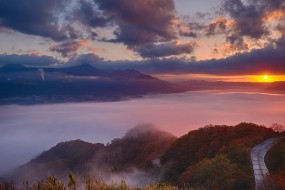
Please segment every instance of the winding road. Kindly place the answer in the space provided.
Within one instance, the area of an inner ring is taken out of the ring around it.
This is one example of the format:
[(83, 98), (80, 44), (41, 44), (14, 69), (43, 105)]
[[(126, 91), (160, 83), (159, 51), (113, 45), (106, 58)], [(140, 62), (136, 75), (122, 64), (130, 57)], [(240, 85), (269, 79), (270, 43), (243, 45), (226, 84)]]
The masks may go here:
[(272, 138), (265, 141), (258, 145), (253, 148), (251, 153), (251, 157), (254, 173), (255, 179), (256, 189), (264, 189), (264, 185), (263, 181), (265, 178), (269, 173), (264, 161), (264, 158), (267, 152), (270, 148), (284, 137), (280, 137), (276, 138)]

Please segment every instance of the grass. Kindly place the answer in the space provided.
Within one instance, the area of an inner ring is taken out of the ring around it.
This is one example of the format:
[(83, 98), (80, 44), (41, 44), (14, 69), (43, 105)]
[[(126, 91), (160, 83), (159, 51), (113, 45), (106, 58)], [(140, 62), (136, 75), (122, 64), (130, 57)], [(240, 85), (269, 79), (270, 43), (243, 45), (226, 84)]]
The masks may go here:
[(78, 181), (71, 173), (68, 173), (68, 178), (69, 178), (68, 182), (63, 182), (65, 181), (60, 180), (54, 176), (51, 176), (44, 180), (37, 181), (31, 184), (27, 181), (22, 183), (21, 185), (17, 184), (12, 181), (10, 181), (0, 184), (0, 190), (183, 190), (195, 190), (190, 188), (184, 187), (182, 188), (174, 185), (163, 183), (157, 183), (143, 187), (144, 188), (135, 187), (128, 185), (123, 179), (121, 182), (117, 182), (112, 184), (108, 184), (98, 177), (94, 176), (88, 176), (84, 178), (82, 183), (78, 183), (79, 179)]

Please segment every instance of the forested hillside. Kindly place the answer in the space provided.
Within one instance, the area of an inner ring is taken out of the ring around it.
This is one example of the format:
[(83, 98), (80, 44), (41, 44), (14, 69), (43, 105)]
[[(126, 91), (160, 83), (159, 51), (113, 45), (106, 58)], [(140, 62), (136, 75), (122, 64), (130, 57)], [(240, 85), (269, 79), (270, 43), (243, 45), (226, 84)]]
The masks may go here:
[[(223, 190), (232, 189), (254, 189), (254, 177), (250, 157), (250, 153), (253, 147), (267, 139), (281, 134), (270, 128), (250, 123), (241, 123), (235, 126), (217, 125), (209, 125), (197, 130), (191, 131), (187, 134), (179, 138), (175, 137), (171, 134), (146, 125), (133, 128), (129, 131), (121, 138), (114, 139), (106, 145), (102, 144), (93, 144), (78, 140), (60, 143), (49, 150), (44, 152), (37, 157), (15, 171), (11, 177), (17, 180), (26, 180), (33, 181), (37, 180), (48, 179), (45, 183), (50, 183), (48, 176), (57, 176), (59, 179), (68, 180), (67, 173), (71, 172), (77, 176), (81, 181), (86, 180), (86, 176), (104, 176), (100, 180), (95, 177), (98, 183), (105, 184), (104, 180), (112, 178), (113, 175), (120, 176), (124, 179), (128, 180), (128, 175), (137, 172), (145, 175), (138, 175), (136, 180), (143, 181), (145, 177), (148, 182), (144, 181), (142, 184), (148, 184), (155, 181), (154, 187), (159, 184), (173, 184), (168, 188), (182, 188)], [(272, 171), (272, 177), (277, 182), (284, 185), (284, 179), (285, 159), (284, 155), (285, 141), (283, 140), (269, 151), (267, 158), (270, 172)], [(125, 187), (131, 189), (131, 187), (127, 186)]]
[(51, 175), (55, 175), (61, 178), (66, 177), (66, 174), (70, 171), (79, 175), (88, 175), (93, 173), (103, 175), (108, 175), (113, 173), (130, 172), (135, 168), (144, 171), (156, 168), (154, 164), (159, 163), (160, 158), (174, 141), (176, 137), (166, 132), (161, 131), (151, 126), (144, 125), (143, 127), (138, 126), (128, 131), (124, 137), (115, 139), (106, 145), (98, 143), (94, 144), (78, 140), (60, 143), (53, 147), (49, 150), (44, 152), (37, 157), (13, 172), (12, 177), (17, 180), (38, 180)]
[(185, 183), (194, 187), (202, 187), (206, 189), (253, 189), (254, 185), (254, 179), (250, 157), (251, 150), (254, 146), (276, 134), (273, 130), (259, 125), (248, 123), (241, 123), (235, 126), (218, 126), (210, 125), (200, 129), (192, 131), (178, 139), (173, 143), (171, 147), (163, 156), (161, 160), (166, 172), (164, 176), (166, 180), (182, 183)]

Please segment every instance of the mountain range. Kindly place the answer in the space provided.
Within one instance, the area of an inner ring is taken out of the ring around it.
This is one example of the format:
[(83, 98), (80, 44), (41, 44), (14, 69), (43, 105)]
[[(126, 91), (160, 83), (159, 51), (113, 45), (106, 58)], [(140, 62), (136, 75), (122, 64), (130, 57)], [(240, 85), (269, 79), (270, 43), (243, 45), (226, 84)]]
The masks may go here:
[(7, 64), (0, 68), (0, 104), (7, 104), (11, 103), (24, 104), (47, 103), (64, 102), (97, 101), (113, 101), (135, 97), (138, 97), (149, 94), (159, 94), (185, 92), (186, 90), (181, 87), (148, 75), (143, 74), (135, 70), (125, 70), (105, 71), (99, 70), (88, 64), (84, 64), (76, 66), (61, 68), (38, 68), (26, 67), (20, 64)]
[(20, 167), (11, 174), (17, 181), (26, 180), (39, 180), (51, 175), (55, 175), (63, 179), (69, 171), (83, 176), (92, 173), (109, 176), (115, 173), (130, 173), (135, 170), (150, 171), (155, 172), (154, 168), (159, 165), (159, 159), (176, 139), (176, 137), (169, 133), (156, 129), (152, 127), (144, 126), (144, 128), (140, 127), (135, 127), (128, 132), (121, 138), (114, 139), (105, 145), (100, 143), (91, 143), (80, 140), (76, 140), (60, 143), (48, 150), (43, 152), (28, 163)]
[(269, 93), (285, 93), (285, 82), (260, 83), (254, 82), (235, 82), (213, 81), (194, 80), (177, 82), (170, 82), (161, 80), (150, 75), (147, 75), (135, 70), (130, 69), (126, 70), (116, 70), (110, 71), (100, 70), (88, 64), (83, 64), (69, 67), (53, 68), (44, 68), (26, 67), (20, 64), (6, 64), (0, 68), (0, 104), (36, 104), (49, 103), (72, 102), (101, 101), (115, 101), (124, 100), (132, 98), (136, 98), (151, 94), (159, 94), (180, 93), (190, 91), (213, 90), (230, 90), (235, 92), (239, 91)]

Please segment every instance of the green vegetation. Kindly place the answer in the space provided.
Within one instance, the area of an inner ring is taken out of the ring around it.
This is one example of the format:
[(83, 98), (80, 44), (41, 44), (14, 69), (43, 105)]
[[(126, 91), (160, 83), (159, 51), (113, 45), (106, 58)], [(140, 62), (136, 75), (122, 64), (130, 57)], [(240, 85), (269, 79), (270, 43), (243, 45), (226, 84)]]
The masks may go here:
[[(182, 137), (177, 138), (168, 133), (144, 126), (144, 128), (135, 128), (129, 131), (123, 138), (115, 139), (107, 145), (86, 143), (80, 140), (62, 143), (43, 153), (26, 165), (17, 170), (16, 176), (23, 180), (37, 181), (34, 184), (24, 183), (23, 187), (16, 186), (11, 182), (6, 183), (1, 185), (0, 190), (13, 190), (17, 189), (32, 190), (75, 190), (79, 189), (90, 190), (176, 190), (184, 189), (191, 190), (231, 190), (254, 189), (255, 185), (250, 155), (252, 148), (267, 139), (281, 134), (281, 132), (276, 132), (271, 128), (249, 123), (241, 123), (235, 126), (211, 125), (192, 131)], [(114, 174), (126, 173), (131, 173), (134, 168), (145, 173), (153, 180), (158, 179), (154, 184), (143, 188), (133, 187), (128, 185), (123, 181), (119, 183), (109, 184), (97, 177), (82, 177), (89, 173), (105, 173), (104, 179), (110, 177)], [(272, 179), (276, 182), (277, 186), (284, 189), (285, 163), (285, 139), (271, 149), (267, 155), (268, 166), (270, 171), (272, 171)], [(40, 180), (45, 178), (41, 174), (56, 176), (59, 178), (49, 177), (46, 181)], [(67, 177), (65, 176), (68, 171), (75, 173), (80, 177), (76, 178), (70, 172)], [(58, 179), (66, 179), (66, 184)], [(155, 163), (159, 158), (161, 163)], [(64, 173), (65, 177), (58, 175)], [(94, 170), (89, 170), (91, 165)], [(36, 179), (31, 176), (37, 176)], [(88, 164), (89, 167), (84, 167)]]
[(166, 169), (165, 176), (165, 181), (171, 181), (178, 184), (187, 184), (194, 188), (219, 190), (224, 189), (254, 189), (254, 179), (250, 156), (251, 149), (256, 145), (276, 134), (273, 130), (259, 125), (248, 123), (241, 123), (233, 127), (225, 126), (207, 126), (198, 130), (192, 131), (175, 141), (167, 152), (163, 156), (161, 160)]
[(285, 189), (285, 139), (284, 139), (278, 143), (271, 148), (267, 153), (265, 159), (266, 164), (270, 173), (270, 177), (269, 180), (274, 182), (276, 189)]
[(223, 155), (219, 155), (211, 159), (206, 158), (191, 166), (182, 174), (181, 179), (183, 181), (187, 184), (197, 188), (206, 189), (238, 189), (236, 190), (245, 189), (252, 189), (251, 183), (252, 181), (252, 177), (248, 175), (241, 169), (236, 165), (231, 162), (227, 157)]
[[(143, 127), (136, 127), (130, 130), (124, 137), (115, 139), (106, 145), (100, 144), (101, 143), (94, 144), (78, 140), (60, 143), (53, 147), (49, 150), (44, 152), (37, 157), (14, 172), (13, 176), (21, 180), (38, 180), (50, 175), (55, 175), (60, 178), (64, 178), (69, 171), (82, 176), (88, 173), (94, 173), (94, 169), (98, 173), (103, 173), (109, 175), (120, 172), (130, 172), (134, 168), (145, 171), (151, 171), (155, 176), (159, 175), (158, 167), (152, 162), (159, 159), (177, 138), (171, 134), (166, 132), (160, 131), (151, 126), (144, 125)], [(30, 176), (26, 174), (34, 174)]]
[[(46, 151), (44, 152), (35, 159), (34, 159), (30, 162), (37, 163), (41, 163), (50, 164), (49, 168), (50, 167), (61, 167), (61, 163), (67, 166), (71, 170), (72, 170), (77, 167), (82, 163), (86, 162), (91, 159), (92, 159), (94, 154), (104, 147), (104, 145), (99, 143), (95, 144), (90, 143), (82, 141), (83, 140), (73, 140), (75, 141), (63, 142), (62, 142), (58, 144), (54, 147), (49, 150), (51, 151)], [(52, 165), (55, 164), (55, 166)]]
[[(160, 131), (149, 126), (145, 126), (141, 127), (136, 127), (127, 132), (125, 136), (120, 139), (115, 139), (108, 145), (107, 145), (99, 160), (100, 165), (105, 164), (111, 164), (116, 171), (123, 171), (128, 169), (134, 167), (145, 170), (146, 169), (152, 169), (153, 165), (152, 161), (160, 158), (177, 138), (169, 133)], [(107, 159), (109, 163), (105, 163)]]
[(27, 174), (31, 174), (35, 174), (37, 179), (40, 179), (47, 176), (52, 175), (56, 175), (60, 178), (64, 177), (69, 170), (75, 173), (84, 173), (88, 169), (86, 163), (92, 162), (94, 155), (98, 153), (105, 146), (99, 143), (95, 144), (90, 143), (79, 140), (73, 140), (75, 141), (62, 142), (53, 147), (49, 150), (44, 152), (37, 157), (21, 167), (17, 170), (15, 172), (13, 175), (22, 180), (29, 180), (33, 180), (34, 176), (32, 175), (27, 179)]

